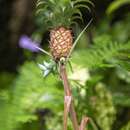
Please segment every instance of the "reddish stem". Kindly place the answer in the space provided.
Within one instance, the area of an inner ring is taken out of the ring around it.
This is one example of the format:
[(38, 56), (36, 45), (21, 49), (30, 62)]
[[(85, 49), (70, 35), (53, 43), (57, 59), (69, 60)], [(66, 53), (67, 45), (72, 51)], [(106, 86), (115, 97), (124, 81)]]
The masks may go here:
[[(64, 87), (65, 95), (66, 96), (72, 96), (70, 87), (67, 76), (66, 69), (65, 65), (61, 64), (60, 65), (60, 75), (62, 79)], [(70, 105), (70, 114), (73, 126), (74, 130), (79, 130), (79, 129), (76, 113), (74, 107), (73, 100), (72, 98), (72, 101)], [(67, 126), (67, 122), (65, 121), (64, 123), (65, 127), (64, 125), (64, 130), (67, 128), (66, 124)]]

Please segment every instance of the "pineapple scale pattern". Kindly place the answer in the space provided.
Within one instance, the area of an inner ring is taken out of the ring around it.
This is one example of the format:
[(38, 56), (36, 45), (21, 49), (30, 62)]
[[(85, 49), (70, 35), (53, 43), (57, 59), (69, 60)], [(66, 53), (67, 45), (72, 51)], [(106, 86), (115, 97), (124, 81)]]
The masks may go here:
[(61, 57), (65, 57), (66, 58), (69, 53), (72, 46), (73, 40), (73, 39), (72, 35), (71, 30), (68, 29), (63, 27), (58, 27), (60, 28), (56, 28), (50, 31), (50, 45), (51, 53), (55, 61), (59, 61)]

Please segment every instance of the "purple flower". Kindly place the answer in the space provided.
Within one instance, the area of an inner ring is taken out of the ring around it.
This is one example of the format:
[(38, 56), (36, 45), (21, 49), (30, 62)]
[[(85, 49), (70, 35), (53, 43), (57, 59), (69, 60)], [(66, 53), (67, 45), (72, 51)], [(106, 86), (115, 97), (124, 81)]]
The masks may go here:
[(40, 47), (40, 44), (37, 42), (32, 40), (32, 39), (25, 35), (22, 35), (19, 40), (19, 46), (22, 48), (27, 49), (33, 52), (37, 52), (40, 50), (36, 47)]

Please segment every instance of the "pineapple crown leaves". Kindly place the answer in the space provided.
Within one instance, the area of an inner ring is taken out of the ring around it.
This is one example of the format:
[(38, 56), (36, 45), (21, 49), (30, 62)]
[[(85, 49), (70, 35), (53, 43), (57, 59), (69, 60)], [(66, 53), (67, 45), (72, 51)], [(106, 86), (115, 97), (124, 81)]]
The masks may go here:
[(82, 14), (80, 8), (85, 8), (89, 11), (91, 10), (87, 4), (92, 5), (93, 7), (93, 3), (89, 0), (38, 0), (36, 7), (36, 13), (37, 21), (40, 26), (43, 25), (43, 27), (49, 29), (47, 28), (52, 28), (60, 26), (70, 27), (70, 25), (76, 23), (75, 20), (79, 19), (82, 20)]

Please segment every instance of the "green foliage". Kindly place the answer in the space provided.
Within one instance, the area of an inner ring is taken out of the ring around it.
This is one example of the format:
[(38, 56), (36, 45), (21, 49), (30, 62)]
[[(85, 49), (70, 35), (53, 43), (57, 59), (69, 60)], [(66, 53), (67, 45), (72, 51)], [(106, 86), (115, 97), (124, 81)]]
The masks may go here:
[[(119, 58), (117, 57), (122, 57), (120, 55), (122, 51), (129, 50), (130, 48), (130, 42), (129, 42), (125, 44), (121, 44), (116, 42), (112, 42), (109, 36), (103, 35), (104, 36), (97, 37), (94, 42), (94, 45), (89, 48), (83, 50), (83, 48), (81, 51), (81, 49), (75, 53), (74, 53), (72, 61), (73, 62), (77, 64), (77, 61), (80, 66), (80, 63), (83, 67), (83, 65), (89, 68), (91, 68), (96, 67), (94, 68), (103, 67), (112, 67), (116, 65), (121, 65), (122, 63), (120, 59), (121, 58), (117, 59)], [(127, 63), (129, 64), (129, 62), (127, 62), (126, 64), (123, 62), (126, 66)], [(128, 69), (130, 68), (128, 68), (124, 66), (124, 68)], [(128, 57), (129, 55), (130, 54), (125, 55)]]
[(122, 21), (118, 21), (120, 22), (115, 23), (112, 30), (111, 29), (109, 33), (113, 38), (113, 39), (119, 42), (123, 42), (123, 43), (128, 41), (130, 39), (129, 30), (130, 32), (130, 27), (129, 23), (130, 19), (130, 14), (127, 14), (124, 20)]
[(37, 5), (37, 12), (36, 10), (37, 21), (41, 29), (41, 25), (44, 28), (52, 28), (60, 26), (70, 27), (71, 24), (75, 23), (75, 20), (78, 19), (82, 20), (82, 14), (80, 8), (87, 8), (90, 12), (90, 9), (87, 4), (93, 5), (93, 3), (89, 0), (74, 0), (76, 1), (70, 0), (38, 0)]
[(57, 67), (56, 63), (52, 60), (49, 62), (44, 61), (44, 63), (42, 64), (38, 64), (40, 69), (42, 70), (44, 74), (43, 73), (44, 77), (45, 77), (49, 75), (50, 73), (57, 74)]
[[(6, 111), (7, 108), (9, 113), (9, 117), (7, 117), (5, 122), (7, 123), (8, 121), (10, 122), (9, 126), (14, 127), (13, 129), (19, 125), (17, 124), (19, 124), (31, 121), (32, 120), (37, 120), (38, 116), (37, 118), (36, 113), (35, 115), (37, 109), (49, 108), (51, 109), (53, 105), (53, 108), (55, 108), (51, 111), (55, 112), (59, 111), (63, 109), (63, 102), (61, 102), (60, 98), (64, 97), (63, 96), (62, 88), (60, 88), (61, 84), (58, 82), (57, 81), (58, 78), (52, 75), (51, 75), (45, 79), (43, 78), (40, 70), (38, 67), (38, 65), (32, 62), (27, 62), (20, 70), (20, 75), (16, 80), (14, 83), (15, 88), (14, 86), (12, 93), (11, 99), (7, 100), (8, 102), (9, 107), (4, 108), (0, 111)], [(6, 114), (6, 112), (2, 112), (5, 114)], [(1, 121), (0, 124), (2, 124)]]
[(118, 76), (121, 80), (123, 80), (128, 83), (130, 83), (130, 77), (129, 79), (130, 75), (130, 72), (125, 70), (126, 69), (124, 69), (120, 67), (116, 69), (116, 72)]
[(0, 92), (0, 130), (4, 130), (3, 129), (7, 130), (11, 130), (12, 126), (12, 122), (10, 121), (10, 117), (11, 107), (8, 102), (9, 98), (9, 93), (7, 91), (3, 90)]
[(10, 114), (12, 110), (11, 107), (13, 106), (10, 106), (9, 101), (11, 97), (10, 96), (10, 89), (14, 79), (15, 79), (15, 74), (11, 74), (6, 72), (2, 73), (0, 75), (0, 130), (4, 130), (3, 129), (7, 130), (11, 130), (12, 128), (12, 124), (10, 116)]
[[(110, 93), (107, 88), (101, 83), (100, 83), (98, 84), (93, 88), (92, 93), (93, 94), (89, 95), (89, 100), (90, 110), (92, 113), (91, 117), (93, 117), (96, 121), (98, 125), (101, 129), (102, 130), (111, 130), (113, 122), (115, 119), (116, 110), (113, 103), (111, 91)], [(92, 89), (91, 87), (90, 89)]]
[(109, 35), (110, 37), (113, 41), (117, 41), (119, 43), (124, 43), (128, 42), (130, 38), (130, 33), (129, 35), (130, 29), (130, 14), (128, 13), (127, 15), (126, 13), (124, 19), (117, 22), (114, 22), (112, 25), (110, 24), (109, 23), (110, 18), (109, 20), (107, 16), (107, 19), (105, 16), (92, 31), (95, 35), (94, 37), (98, 37), (103, 34), (104, 34), (105, 31), (105, 34)]
[(130, 122), (125, 126), (120, 130), (129, 130), (130, 128)]
[[(47, 129), (49, 130), (53, 130), (51, 129), (55, 130), (59, 130), (63, 129), (63, 124), (62, 126), (63, 122), (63, 119), (62, 121), (63, 117), (63, 110), (62, 113), (58, 112), (60, 113), (56, 113), (58, 114), (52, 117), (54, 118), (46, 118), (47, 122), (46, 121)], [(68, 118), (68, 130), (72, 130), (73, 128), (71, 122), (70, 118), (69, 120)]]
[[(98, 84), (101, 79), (105, 77), (105, 75), (95, 77), (95, 78), (91, 76), (90, 72), (86, 70), (86, 68), (93, 69), (91, 68), (117, 67), (116, 73), (117, 71), (118, 78), (125, 80), (129, 83), (129, 81), (118, 74), (119, 73), (126, 75), (127, 69), (123, 66), (119, 66), (121, 60), (119, 56), (126, 50), (130, 50), (130, 43), (123, 44), (114, 42), (112, 42), (111, 37), (107, 36), (108, 35), (104, 35), (99, 37), (95, 38), (94, 43), (95, 44), (85, 50), (76, 51), (73, 56), (72, 63), (74, 70), (73, 75), (69, 75), (70, 83), (75, 87), (72, 87), (73, 91), (74, 97), (76, 97), (75, 102), (77, 107), (77, 111), (83, 111), (77, 115), (81, 118), (82, 114), (88, 115), (93, 118), (94, 122), (96, 122), (95, 126), (99, 127), (103, 130), (111, 130), (113, 123), (116, 118), (116, 112), (115, 105), (129, 106), (129, 102), (130, 98), (123, 90), (124, 95), (119, 90), (117, 94), (113, 89), (108, 90), (103, 83)], [(44, 109), (46, 108), (51, 110), (55, 114), (51, 117), (46, 118), (47, 122), (47, 128), (50, 129), (54, 127), (58, 129), (62, 128), (62, 124), (63, 100), (63, 91), (62, 87), (57, 87), (62, 85), (58, 80), (58, 77), (51, 74), (45, 78), (42, 77), (42, 73), (37, 64), (30, 62), (26, 62), (20, 70), (20, 74), (14, 84), (14, 88), (12, 92), (12, 99), (9, 104), (11, 109), (10, 115), (7, 120), (15, 127), (18, 128), (19, 125), (24, 123), (33, 121), (37, 121), (38, 119), (37, 115), (35, 114), (38, 109)], [(119, 72), (120, 68), (124, 68), (125, 73)], [(89, 101), (90, 99), (90, 104), (85, 104), (86, 100), (86, 96)], [(87, 86), (85, 83), (89, 78), (92, 82), (87, 82)], [(71, 123), (68, 128), (71, 130)], [(94, 91), (90, 92), (91, 89), (94, 89)], [(83, 77), (79, 77), (80, 74)], [(117, 84), (118, 88), (120, 86)], [(80, 107), (78, 106), (80, 102)], [(48, 124), (49, 121), (50, 127)], [(91, 129), (92, 125), (89, 129)], [(122, 94), (122, 96), (119, 95)], [(57, 123), (57, 128), (56, 126)]]
[(107, 10), (107, 14), (111, 14), (112, 13), (116, 10), (122, 6), (126, 4), (130, 4), (130, 0), (115, 0), (112, 2), (111, 3), (108, 8)]
[[(92, 117), (94, 124), (90, 122), (88, 126), (89, 130), (98, 129), (98, 127), (102, 130), (111, 130), (113, 123), (116, 119), (117, 108), (118, 106), (125, 107), (130, 107), (130, 99), (129, 94), (130, 90), (129, 83), (129, 72), (125, 67), (120, 65), (120, 62), (126, 64), (121, 58), (125, 53), (125, 57), (129, 56), (130, 43), (129, 42), (125, 44), (114, 42), (112, 41), (110, 36), (106, 35), (103, 35), (94, 39), (94, 45), (92, 45), (85, 50), (81, 49), (76, 51), (73, 56), (72, 60), (73, 72), (69, 73), (69, 79), (72, 86), (72, 89), (75, 101), (75, 105), (77, 109), (79, 120), (80, 123), (83, 114)], [(54, 128), (58, 130), (62, 129), (63, 105), (63, 87), (57, 75), (50, 74), (45, 79), (42, 72), (39, 68), (37, 63), (31, 62), (25, 62), (23, 66), (19, 70), (19, 74), (12, 84), (9, 81), (10, 88), (8, 91), (2, 89), (0, 96), (0, 111), (1, 115), (0, 124), (0, 129), (3, 130), (6, 123), (6, 130), (17, 130), (26, 123), (31, 123), (39, 121), (37, 113), (36, 115), (37, 110), (49, 109), (53, 114), (52, 116), (46, 118), (46, 126), (48, 130)], [(111, 71), (101, 73), (95, 69), (99, 69), (101, 71), (101, 69), (108, 67), (115, 70), (110, 72)], [(69, 120), (68, 130), (72, 130), (72, 126)], [(40, 58), (37, 61), (39, 64), (42, 59)], [(44, 64), (47, 67), (48, 64), (45, 61)], [(120, 80), (126, 83), (125, 84), (120, 82)], [(108, 72), (111, 73), (109, 77)], [(107, 81), (106, 83), (105, 78)]]
[(3, 72), (5, 73), (0, 73), (0, 82), (1, 86), (0, 89), (7, 89), (10, 85), (10, 83), (11, 85), (15, 77), (15, 75), (13, 74), (7, 73)]

